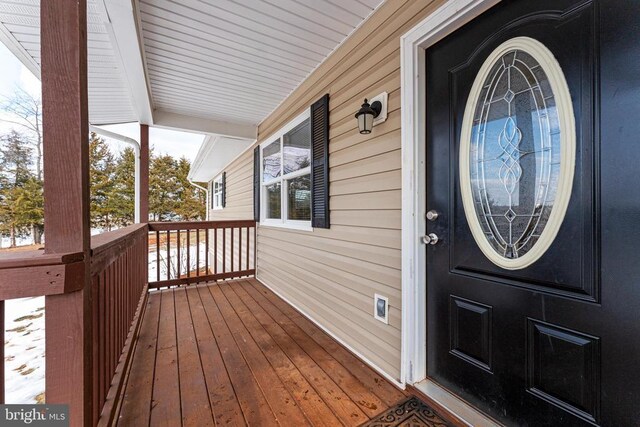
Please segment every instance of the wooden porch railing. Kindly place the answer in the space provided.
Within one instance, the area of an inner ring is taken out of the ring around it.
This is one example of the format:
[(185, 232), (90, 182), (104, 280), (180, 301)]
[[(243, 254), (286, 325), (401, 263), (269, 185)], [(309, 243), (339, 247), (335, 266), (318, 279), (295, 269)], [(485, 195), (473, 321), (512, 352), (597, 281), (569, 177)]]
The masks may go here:
[[(89, 266), (90, 270), (92, 335), (92, 370), (93, 384), (90, 395), (93, 425), (111, 425), (119, 411), (120, 401), (145, 308), (148, 290), (215, 280), (250, 276), (255, 274), (256, 221), (201, 221), (138, 224), (92, 237)], [(40, 251), (0, 254), (0, 338), (4, 341), (4, 300), (26, 297), (58, 295), (78, 291), (84, 282), (85, 262), (83, 253), (75, 253), (48, 255)], [(4, 363), (0, 367), (0, 403), (4, 403)], [(4, 361), (4, 345), (1, 345), (0, 355)], [(45, 336), (49, 339), (49, 331), (45, 330)], [(149, 272), (154, 269), (151, 279)]]
[(152, 272), (149, 285), (150, 289), (209, 281), (250, 276), (255, 274), (255, 249), (256, 233), (255, 220), (244, 221), (208, 221), (186, 222), (159, 222), (149, 223), (149, 246), (157, 249), (155, 260), (150, 260), (150, 268), (155, 269), (155, 278)]
[(93, 300), (93, 402), (94, 420), (101, 425), (109, 425), (113, 421), (130, 362), (146, 302), (147, 290), (147, 224), (139, 224), (92, 237), (91, 262), (91, 281)]

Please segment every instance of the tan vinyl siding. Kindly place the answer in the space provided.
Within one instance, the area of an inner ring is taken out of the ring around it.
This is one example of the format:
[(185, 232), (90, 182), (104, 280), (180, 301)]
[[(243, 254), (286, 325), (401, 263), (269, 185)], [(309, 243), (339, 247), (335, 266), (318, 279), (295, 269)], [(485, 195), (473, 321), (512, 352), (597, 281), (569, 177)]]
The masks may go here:
[[(208, 220), (253, 220), (253, 150), (247, 150), (225, 168), (226, 176), (226, 206), (222, 209), (211, 209), (210, 199), (208, 203)], [(217, 266), (217, 272), (222, 272), (223, 244), (222, 231), (218, 229), (218, 241), (216, 258)], [(225, 242), (226, 250), (226, 271), (230, 271), (231, 263), (231, 231), (227, 231)], [(247, 235), (246, 230), (242, 230), (242, 254), (246, 253)], [(214, 234), (210, 231), (210, 244), (213, 252)], [(239, 230), (235, 229), (235, 238), (236, 246), (239, 241)], [(254, 241), (254, 236), (250, 236), (250, 250), (253, 251)], [(252, 258), (248, 269), (254, 268), (254, 262)], [(246, 267), (247, 262), (243, 261), (242, 267)], [(237, 267), (238, 258), (233, 261)]]
[(222, 209), (210, 209), (211, 205), (210, 200), (208, 205), (209, 213), (208, 219), (213, 220), (249, 220), (253, 219), (253, 150), (247, 150), (225, 168), (226, 174), (226, 206)]
[[(260, 124), (258, 141), (262, 142), (324, 94), (330, 93), (330, 229), (315, 229), (311, 232), (261, 226), (258, 231), (258, 278), (393, 378), (400, 379), (401, 341), (401, 182), (400, 81), (400, 36), (424, 18), (440, 2), (388, 0), (374, 15), (322, 64), (279, 108)], [(371, 135), (359, 135), (354, 115), (365, 97), (372, 97), (384, 91), (388, 93), (388, 120), (375, 127)], [(373, 318), (374, 293), (388, 296), (390, 305), (388, 326)]]

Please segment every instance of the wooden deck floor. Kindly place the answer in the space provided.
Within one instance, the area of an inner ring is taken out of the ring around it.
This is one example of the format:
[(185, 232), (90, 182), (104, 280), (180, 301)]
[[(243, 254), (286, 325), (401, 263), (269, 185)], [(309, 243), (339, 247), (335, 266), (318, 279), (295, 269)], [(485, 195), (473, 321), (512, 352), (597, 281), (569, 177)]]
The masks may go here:
[(406, 395), (363, 363), (298, 312), (253, 278), (216, 284), (185, 287), (150, 294), (118, 421), (121, 426), (202, 426), (225, 425), (282, 426), (357, 426), (383, 412)]

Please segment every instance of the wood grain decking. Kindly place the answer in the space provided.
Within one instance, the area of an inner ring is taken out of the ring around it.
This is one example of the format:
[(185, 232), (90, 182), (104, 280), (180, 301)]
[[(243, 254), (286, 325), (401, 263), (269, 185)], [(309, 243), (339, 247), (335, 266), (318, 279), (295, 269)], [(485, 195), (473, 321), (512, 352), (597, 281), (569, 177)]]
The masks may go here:
[(406, 397), (404, 393), (367, 366), (298, 312), (254, 279), (248, 279), (177, 288), (150, 294), (125, 392), (118, 423), (123, 426), (212, 426), (216, 425), (291, 426), (357, 426), (373, 418)]

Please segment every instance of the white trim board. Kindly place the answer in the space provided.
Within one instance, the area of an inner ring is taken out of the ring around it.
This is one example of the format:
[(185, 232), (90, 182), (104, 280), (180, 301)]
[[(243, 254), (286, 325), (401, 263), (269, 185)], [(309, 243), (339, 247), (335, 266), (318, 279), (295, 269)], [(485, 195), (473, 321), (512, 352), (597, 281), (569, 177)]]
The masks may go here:
[(425, 55), (426, 49), (499, 2), (499, 0), (449, 0), (401, 37), (401, 104), (402, 200), (402, 317), (401, 382), (411, 384), (419, 382), (426, 378), (427, 369), (426, 348), (426, 250), (419, 238), (425, 234), (426, 197), (425, 192), (425, 136), (426, 78)]

